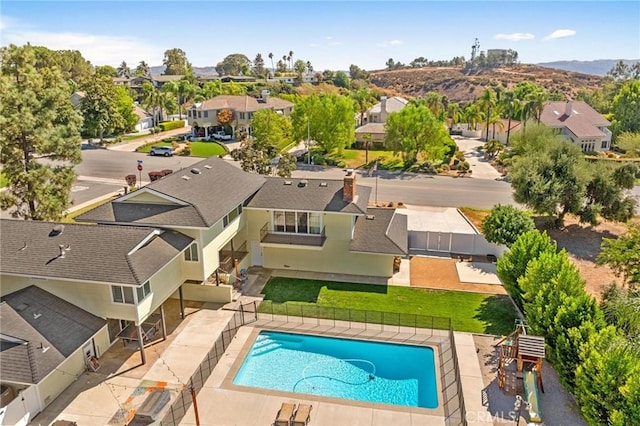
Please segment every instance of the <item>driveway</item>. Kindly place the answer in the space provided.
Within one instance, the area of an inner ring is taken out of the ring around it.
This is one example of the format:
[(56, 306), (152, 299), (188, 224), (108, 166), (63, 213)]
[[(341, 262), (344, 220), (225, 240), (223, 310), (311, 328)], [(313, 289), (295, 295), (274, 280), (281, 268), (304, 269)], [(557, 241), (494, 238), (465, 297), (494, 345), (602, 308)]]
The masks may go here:
[(186, 126), (181, 128), (177, 129), (170, 130), (165, 132), (154, 134), (148, 134), (148, 136), (143, 137), (130, 141), (112, 145), (108, 146), (109, 150), (117, 151), (134, 152), (137, 148), (146, 144), (150, 142), (156, 142), (169, 137), (186, 134), (191, 132), (191, 126)]
[(480, 179), (498, 179), (502, 176), (488, 161), (483, 158), (483, 153), (478, 148), (482, 146), (485, 143), (477, 139), (471, 139), (459, 137), (453, 137), (458, 146), (459, 150), (463, 152), (471, 167), (472, 173), (470, 177)]

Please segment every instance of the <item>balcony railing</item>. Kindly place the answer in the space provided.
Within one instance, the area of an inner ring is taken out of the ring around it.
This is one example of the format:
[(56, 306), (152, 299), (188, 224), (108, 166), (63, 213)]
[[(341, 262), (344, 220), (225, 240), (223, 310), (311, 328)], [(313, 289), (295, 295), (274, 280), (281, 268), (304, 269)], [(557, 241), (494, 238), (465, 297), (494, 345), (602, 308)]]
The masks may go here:
[(248, 254), (247, 246), (246, 241), (241, 245), (232, 251), (230, 250), (221, 250), (219, 253), (220, 264), (219, 268), (225, 272), (229, 272), (233, 270), (234, 266), (234, 259), (237, 259), (240, 263)]
[(325, 232), (325, 228), (322, 229), (320, 234), (308, 234), (286, 233), (273, 232), (269, 230), (269, 223), (267, 223), (260, 229), (260, 234), (261, 242), (273, 244), (292, 245), (305, 246), (322, 247), (324, 244), (326, 239)]

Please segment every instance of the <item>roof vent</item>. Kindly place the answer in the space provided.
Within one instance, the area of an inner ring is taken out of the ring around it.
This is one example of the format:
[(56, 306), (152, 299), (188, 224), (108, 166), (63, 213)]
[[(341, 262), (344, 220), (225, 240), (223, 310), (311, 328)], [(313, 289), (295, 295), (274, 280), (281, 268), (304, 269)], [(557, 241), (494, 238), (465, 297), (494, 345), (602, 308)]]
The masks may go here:
[(187, 181), (191, 179), (189, 176), (184, 175), (181, 177), (183, 180), (187, 180)]
[(326, 187), (328, 186), (327, 182), (320, 182), (319, 186), (322, 187)]
[(308, 180), (304, 179), (302, 181), (301, 179), (298, 185), (300, 187), (306, 187), (308, 183)]
[(284, 185), (288, 186), (292, 185), (292, 181), (286, 180), (288, 181), (284, 181)]
[(201, 170), (197, 168), (192, 168), (191, 171), (192, 174), (197, 174), (195, 175), (201, 174)]
[(209, 169), (207, 170), (212, 169), (212, 166), (210, 165), (204, 165), (204, 168)]
[(64, 230), (64, 225), (60, 224), (58, 224), (53, 227), (49, 234), (50, 237), (53, 237), (61, 234)]
[(373, 215), (366, 215), (365, 218), (367, 220), (374, 220), (375, 218), (375, 216)]

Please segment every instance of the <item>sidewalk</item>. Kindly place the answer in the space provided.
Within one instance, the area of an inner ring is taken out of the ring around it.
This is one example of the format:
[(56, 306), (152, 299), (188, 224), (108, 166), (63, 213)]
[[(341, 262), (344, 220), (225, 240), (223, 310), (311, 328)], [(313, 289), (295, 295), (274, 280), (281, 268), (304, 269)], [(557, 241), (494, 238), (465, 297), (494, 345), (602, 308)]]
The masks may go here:
[(145, 137), (108, 146), (107, 149), (117, 151), (133, 152), (139, 147), (151, 142), (158, 142), (166, 138), (192, 132), (191, 131), (191, 126), (188, 125), (182, 128), (175, 129), (164, 132), (149, 135)]

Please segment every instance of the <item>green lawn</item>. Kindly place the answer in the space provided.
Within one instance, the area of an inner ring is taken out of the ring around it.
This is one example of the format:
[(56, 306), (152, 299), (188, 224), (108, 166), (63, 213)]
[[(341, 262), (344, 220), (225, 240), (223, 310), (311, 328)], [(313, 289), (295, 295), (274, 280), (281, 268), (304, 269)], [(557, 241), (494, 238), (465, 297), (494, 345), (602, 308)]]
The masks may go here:
[(191, 142), (191, 156), (198, 157), (205, 157), (205, 158), (213, 156), (225, 155), (226, 151), (223, 146), (215, 142)]
[[(413, 325), (414, 314), (428, 316), (451, 318), (454, 331), (460, 331), (504, 335), (512, 332), (516, 313), (508, 297), (467, 292), (441, 291), (404, 287), (309, 280), (275, 277), (270, 280), (264, 288), (265, 300), (259, 309), (263, 312), (285, 313), (292, 315), (301, 315), (303, 311), (306, 316), (331, 317), (335, 315), (336, 319), (364, 320), (364, 312), (334, 311), (333, 307), (363, 311), (392, 312), (400, 315), (383, 315), (367, 312), (366, 319), (370, 322), (383, 322), (389, 324)], [(424, 317), (417, 320), (419, 325), (430, 326), (430, 319)], [(437, 321), (433, 328), (445, 328), (446, 321)]]
[[(366, 151), (359, 149), (348, 149), (343, 151), (342, 157), (349, 168), (358, 168), (362, 167), (367, 168), (371, 167), (374, 163), (376, 159), (380, 159), (379, 162), (380, 169), (389, 162), (389, 165), (394, 164), (398, 162), (402, 163), (402, 160), (398, 157), (395, 158), (392, 151), (385, 151), (369, 150), (369, 156), (368, 154), (369, 164), (366, 163)], [(392, 167), (383, 167), (391, 169)]]
[(0, 188), (3, 188), (8, 185), (8, 181), (6, 177), (3, 173), (0, 172)]
[(153, 146), (172, 146), (172, 142), (155, 142), (157, 143), (152, 143), (146, 144), (136, 149), (136, 152), (146, 153), (150, 153), (149, 152)]

